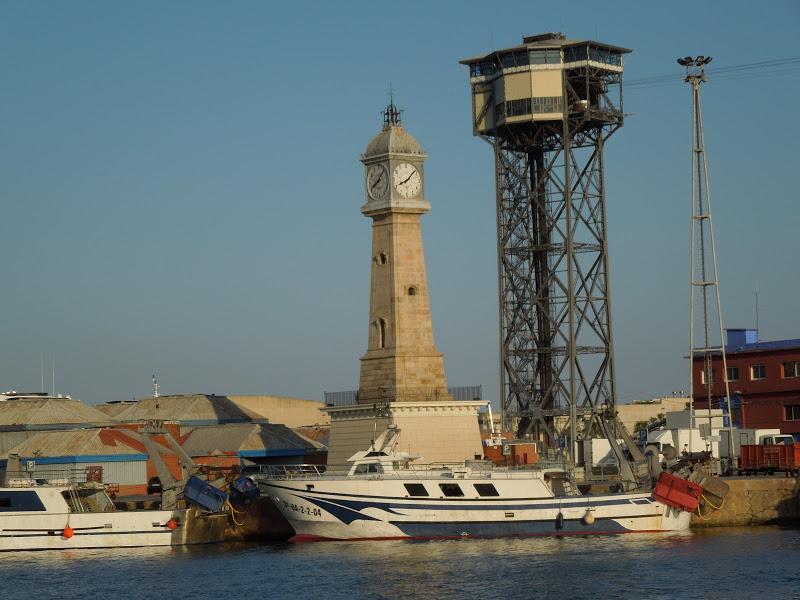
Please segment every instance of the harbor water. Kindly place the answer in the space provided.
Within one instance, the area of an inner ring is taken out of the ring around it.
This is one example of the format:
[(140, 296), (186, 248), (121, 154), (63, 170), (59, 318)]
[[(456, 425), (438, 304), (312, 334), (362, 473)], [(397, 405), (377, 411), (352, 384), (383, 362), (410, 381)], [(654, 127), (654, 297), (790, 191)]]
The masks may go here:
[(752, 527), (703, 530), (679, 534), (637, 534), (603, 537), (528, 538), (524, 539), (252, 544), (229, 544), (200, 547), (23, 552), (0, 554), (0, 597), (4, 599), (123, 598), (134, 600), (157, 598), (201, 599), (286, 598), (523, 598), (546, 597), (571, 598), (714, 598), (750, 597), (787, 599), (800, 597), (800, 577), (796, 559), (800, 554), (800, 529)]

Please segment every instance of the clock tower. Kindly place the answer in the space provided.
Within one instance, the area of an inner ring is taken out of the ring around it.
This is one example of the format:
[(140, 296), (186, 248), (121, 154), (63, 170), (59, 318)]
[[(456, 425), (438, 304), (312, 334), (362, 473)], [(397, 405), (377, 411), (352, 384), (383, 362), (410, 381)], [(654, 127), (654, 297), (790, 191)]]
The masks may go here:
[(424, 162), (427, 157), (418, 143), (402, 126), (399, 112), (391, 102), (385, 111), (383, 130), (370, 141), (361, 159), (365, 169), (365, 189), (366, 201), (360, 211), (373, 221), (369, 330), (367, 352), (362, 356), (359, 387), (359, 403), (453, 401), (448, 393), (442, 354), (436, 350), (433, 337), (420, 220), (420, 216), (431, 208), (425, 197)]

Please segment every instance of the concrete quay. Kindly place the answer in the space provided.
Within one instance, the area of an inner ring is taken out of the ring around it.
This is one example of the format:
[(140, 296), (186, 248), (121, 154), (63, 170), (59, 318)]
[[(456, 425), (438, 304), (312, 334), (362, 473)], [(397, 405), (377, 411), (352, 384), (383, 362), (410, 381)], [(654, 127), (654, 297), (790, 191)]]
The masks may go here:
[(692, 514), (691, 528), (800, 523), (800, 478), (780, 475), (767, 476), (733, 477), (723, 479), (731, 488), (721, 509), (702, 514)]

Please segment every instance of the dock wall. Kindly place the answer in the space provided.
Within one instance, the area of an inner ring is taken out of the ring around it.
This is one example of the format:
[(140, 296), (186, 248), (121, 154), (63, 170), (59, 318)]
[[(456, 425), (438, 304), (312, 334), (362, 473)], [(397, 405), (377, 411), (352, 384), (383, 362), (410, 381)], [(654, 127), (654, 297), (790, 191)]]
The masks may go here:
[(725, 478), (725, 482), (730, 486), (730, 490), (721, 509), (702, 516), (693, 513), (691, 524), (692, 528), (707, 527), (758, 525), (800, 522), (800, 478), (777, 476), (763, 477), (745, 477)]

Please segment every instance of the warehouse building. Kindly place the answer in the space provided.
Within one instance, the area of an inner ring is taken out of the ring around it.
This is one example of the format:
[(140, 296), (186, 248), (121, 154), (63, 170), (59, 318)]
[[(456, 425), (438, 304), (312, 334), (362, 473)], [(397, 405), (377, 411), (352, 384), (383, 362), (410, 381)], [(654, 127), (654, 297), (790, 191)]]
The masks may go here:
[(183, 449), (199, 464), (220, 467), (226, 467), (247, 463), (270, 464), (300, 464), (307, 463), (320, 464), (325, 462), (326, 449), (324, 445), (298, 433), (282, 424), (250, 423), (200, 427), (193, 429), (182, 442)]
[(67, 396), (53, 396), (43, 393), (27, 393), (8, 392), (0, 395), (0, 454), (5, 452), (29, 438), (33, 437), (37, 432), (111, 426), (115, 424), (115, 419), (91, 406)]
[[(7, 452), (0, 454), (0, 480), (5, 480), (9, 459), (18, 457), (21, 470), (7, 473), (10, 478), (39, 479), (43, 480), (66, 479), (76, 482), (95, 481), (108, 484), (114, 492), (122, 495), (146, 493), (147, 487), (158, 475), (155, 465), (149, 456), (136, 425), (127, 423), (116, 428), (38, 432)], [(206, 472), (226, 474), (243, 464), (325, 464), (326, 447), (282, 425), (250, 423), (217, 425), (194, 428), (178, 435), (178, 425), (166, 423), (165, 427), (195, 462), (203, 467)], [(150, 434), (167, 468), (176, 479), (182, 478), (179, 460), (162, 434)]]
[(194, 427), (235, 423), (265, 422), (264, 417), (238, 405), (227, 396), (212, 394), (187, 394), (185, 395), (171, 395), (145, 398), (135, 402), (113, 403), (97, 406), (98, 410), (108, 414), (113, 414), (115, 419), (121, 423), (142, 423), (153, 420), (174, 422), (180, 424), (182, 435)]
[(122, 422), (138, 422), (155, 419), (181, 422), (184, 427), (191, 427), (229, 423), (260, 422), (280, 423), (292, 427), (323, 425), (329, 423), (329, 416), (319, 410), (325, 407), (323, 402), (289, 397), (262, 395), (180, 394), (147, 398), (137, 401), (124, 401), (110, 402), (96, 407), (107, 415)]
[[(148, 470), (148, 456), (136, 433), (106, 429), (74, 429), (63, 431), (38, 432), (8, 451), (0, 453), (0, 467), (3, 477), (50, 480), (66, 479), (78, 482), (95, 481), (112, 484), (118, 493), (143, 493), (146, 487)], [(11, 455), (19, 456), (21, 472), (6, 472), (8, 460)]]

